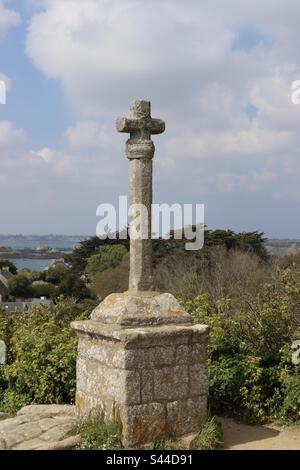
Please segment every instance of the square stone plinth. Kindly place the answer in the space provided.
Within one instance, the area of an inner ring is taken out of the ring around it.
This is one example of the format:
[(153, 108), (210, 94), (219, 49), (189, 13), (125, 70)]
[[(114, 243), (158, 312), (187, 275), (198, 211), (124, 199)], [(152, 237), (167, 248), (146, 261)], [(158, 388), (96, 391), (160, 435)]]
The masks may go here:
[(98, 321), (89, 320), (71, 323), (79, 338), (78, 348), (76, 405), (79, 413), (84, 416), (96, 409), (102, 409), (109, 419), (120, 420), (122, 424), (123, 440), (126, 448), (141, 448), (163, 438), (177, 438), (198, 431), (206, 419), (208, 386), (207, 371), (207, 355), (208, 327), (204, 325), (169, 325), (126, 328), (115, 325), (104, 324)]

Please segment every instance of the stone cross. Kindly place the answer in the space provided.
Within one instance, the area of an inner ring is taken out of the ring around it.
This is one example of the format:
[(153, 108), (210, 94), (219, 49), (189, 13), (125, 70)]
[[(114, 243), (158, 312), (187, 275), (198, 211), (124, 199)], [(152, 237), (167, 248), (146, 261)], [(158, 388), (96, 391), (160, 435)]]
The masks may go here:
[[(151, 135), (164, 133), (165, 129), (165, 123), (161, 120), (151, 118), (151, 102), (140, 100), (136, 100), (130, 106), (131, 116), (128, 118), (124, 117), (118, 118), (116, 126), (118, 132), (129, 133), (130, 137), (126, 144), (126, 153), (127, 157), (130, 161), (130, 203), (131, 207), (135, 207), (142, 206), (147, 208), (147, 232), (148, 236), (142, 239), (135, 239), (131, 238), (130, 245), (130, 265), (129, 290), (140, 291), (153, 291), (152, 261), (152, 242), (151, 238), (152, 232), (152, 160), (154, 156), (155, 148)], [(134, 218), (133, 214), (130, 215)]]

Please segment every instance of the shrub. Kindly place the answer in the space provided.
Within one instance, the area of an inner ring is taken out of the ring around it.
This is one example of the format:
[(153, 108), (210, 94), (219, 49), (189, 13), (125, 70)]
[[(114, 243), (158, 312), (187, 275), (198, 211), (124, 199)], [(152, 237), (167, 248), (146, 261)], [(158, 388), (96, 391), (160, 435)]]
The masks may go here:
[(25, 299), (31, 297), (33, 293), (32, 289), (31, 282), (26, 276), (22, 274), (19, 274), (10, 279), (9, 284), (9, 294), (14, 297), (25, 298)]
[(108, 422), (104, 418), (103, 413), (99, 412), (97, 413), (93, 413), (89, 418), (78, 423), (78, 424), (73, 432), (81, 434), (81, 441), (79, 446), (81, 450), (117, 450), (122, 449), (121, 430), (119, 422)]
[(0, 367), (0, 409), (9, 412), (13, 412), (22, 406), (33, 403), (41, 404), (46, 403), (52, 404), (73, 403), (75, 391), (75, 373), (77, 341), (75, 333), (70, 327), (70, 322), (76, 318), (86, 318), (90, 312), (91, 307), (84, 313), (82, 307), (71, 300), (59, 300), (52, 310), (42, 306), (36, 307), (32, 311), (8, 316), (4, 313), (0, 313), (0, 338), (6, 342), (8, 349), (8, 365)]
[[(17, 268), (15, 265), (15, 264), (8, 260), (4, 259), (0, 259), (0, 270), (3, 268), (8, 268), (11, 273), (15, 275), (16, 273), (17, 275)], [(7, 248), (6, 250), (11, 251), (11, 249)], [(1, 249), (0, 250), (1, 251), (6, 251), (2, 249)]]
[(66, 297), (72, 297), (78, 300), (82, 300), (90, 297), (90, 293), (83, 280), (79, 279), (78, 276), (70, 273), (66, 273), (63, 278), (58, 287), (57, 295), (62, 295)]
[(103, 300), (107, 296), (112, 293), (125, 292), (128, 288), (128, 281), (129, 271), (128, 260), (124, 259), (118, 267), (109, 269), (103, 272), (100, 272), (95, 275), (91, 289), (94, 294)]
[(279, 417), (285, 421), (293, 421), (300, 420), (300, 369), (299, 364), (295, 369), (294, 373), (288, 373), (285, 369), (281, 374), (281, 381), (284, 392), (283, 395), (283, 401), (282, 406)]
[(34, 281), (32, 285), (32, 288), (33, 296), (37, 298), (44, 297), (52, 297), (54, 296), (56, 291), (56, 287), (54, 285), (47, 282), (39, 281)]
[(85, 273), (89, 275), (94, 275), (99, 272), (102, 272), (109, 269), (118, 267), (124, 258), (124, 257), (128, 257), (128, 251), (125, 246), (121, 245), (113, 245), (111, 246), (105, 246), (98, 248), (97, 252), (88, 259), (86, 268)]
[(299, 272), (293, 269), (275, 270), (268, 283), (263, 284), (255, 295), (247, 297), (241, 308), (233, 305), (230, 298), (221, 298), (216, 301), (207, 293), (203, 293), (190, 302), (185, 302), (185, 308), (191, 313), (195, 323), (207, 323), (211, 328), (209, 352), (210, 403), (214, 413), (230, 413), (238, 414), (250, 421), (262, 421), (271, 416), (294, 420), (299, 419), (300, 390), (299, 385), (299, 366), (295, 367), (291, 363), (291, 343), (297, 331), (300, 315), (300, 297)]

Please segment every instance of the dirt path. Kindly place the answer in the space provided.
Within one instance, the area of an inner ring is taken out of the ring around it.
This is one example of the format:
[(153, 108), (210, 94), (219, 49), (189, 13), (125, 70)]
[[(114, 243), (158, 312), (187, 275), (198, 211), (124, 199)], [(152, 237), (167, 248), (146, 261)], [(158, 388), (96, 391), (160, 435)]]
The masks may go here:
[(300, 427), (280, 427), (272, 424), (263, 426), (253, 426), (237, 423), (231, 419), (227, 418), (219, 418), (223, 430), (224, 448), (232, 450), (300, 450)]

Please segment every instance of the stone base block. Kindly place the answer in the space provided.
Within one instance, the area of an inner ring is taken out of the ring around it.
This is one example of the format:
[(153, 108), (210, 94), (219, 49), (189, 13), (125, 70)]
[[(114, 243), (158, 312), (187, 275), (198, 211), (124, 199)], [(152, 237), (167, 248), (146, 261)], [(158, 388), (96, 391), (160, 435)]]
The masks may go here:
[(198, 431), (206, 418), (208, 385), (207, 372), (207, 355), (208, 327), (204, 325), (169, 325), (126, 328), (116, 325), (103, 324), (98, 321), (89, 320), (71, 323), (79, 336), (77, 369), (77, 384), (76, 405), (79, 413), (84, 416), (96, 409), (102, 409), (108, 419), (121, 420), (125, 448), (141, 448), (159, 439), (180, 437)]

